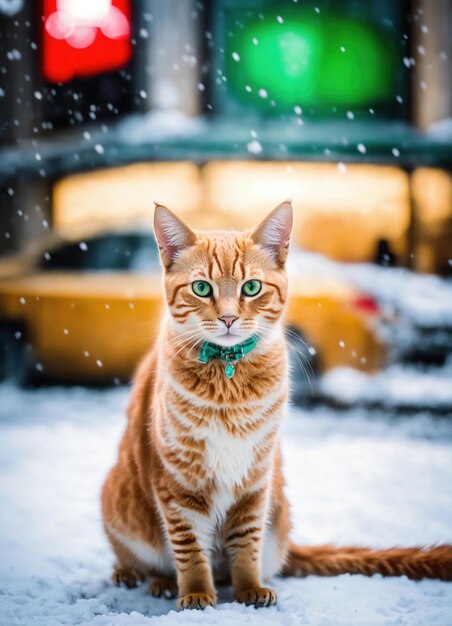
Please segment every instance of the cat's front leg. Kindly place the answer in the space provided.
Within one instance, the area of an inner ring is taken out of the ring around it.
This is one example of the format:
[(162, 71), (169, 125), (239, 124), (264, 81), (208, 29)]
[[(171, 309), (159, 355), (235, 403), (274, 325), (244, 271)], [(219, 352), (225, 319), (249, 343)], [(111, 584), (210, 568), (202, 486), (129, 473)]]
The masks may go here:
[(177, 505), (173, 502), (165, 507), (164, 513), (169, 538), (174, 556), (179, 594), (177, 602), (178, 609), (202, 609), (208, 606), (216, 606), (216, 594), (209, 557), (209, 548), (208, 543), (214, 533), (206, 532), (207, 517)]
[(259, 490), (244, 495), (228, 512), (224, 530), (225, 547), (231, 562), (231, 577), (236, 599), (240, 602), (258, 607), (269, 606), (276, 603), (277, 598), (275, 590), (261, 586), (261, 561), (263, 541), (266, 494), (264, 490)]

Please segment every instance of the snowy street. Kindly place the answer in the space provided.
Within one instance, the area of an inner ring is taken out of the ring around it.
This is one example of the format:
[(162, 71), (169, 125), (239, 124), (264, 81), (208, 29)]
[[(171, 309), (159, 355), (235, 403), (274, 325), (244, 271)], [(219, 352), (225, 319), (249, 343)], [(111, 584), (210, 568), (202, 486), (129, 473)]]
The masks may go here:
[[(448, 626), (452, 623), (452, 583), (343, 576), (336, 578), (278, 579), (273, 582), (280, 596), (276, 607), (258, 610), (232, 603), (230, 589), (220, 589), (218, 608), (199, 612), (176, 612), (174, 601), (154, 599), (147, 595), (146, 586), (134, 590), (118, 589), (109, 584), (112, 556), (102, 532), (99, 508), (99, 489), (108, 468), (112, 464), (124, 424), (128, 390), (123, 387), (106, 391), (56, 387), (26, 392), (4, 383), (0, 389), (0, 626), (54, 626), (58, 625), (131, 626), (158, 624), (278, 625), (333, 626), (367, 625)], [(367, 544), (378, 547), (452, 541), (452, 423), (447, 417), (431, 417), (427, 413), (395, 418), (357, 410), (338, 414), (325, 408), (309, 410), (294, 409), (285, 422), (283, 441), (289, 497), (292, 504), (294, 538), (309, 544), (322, 542)]]

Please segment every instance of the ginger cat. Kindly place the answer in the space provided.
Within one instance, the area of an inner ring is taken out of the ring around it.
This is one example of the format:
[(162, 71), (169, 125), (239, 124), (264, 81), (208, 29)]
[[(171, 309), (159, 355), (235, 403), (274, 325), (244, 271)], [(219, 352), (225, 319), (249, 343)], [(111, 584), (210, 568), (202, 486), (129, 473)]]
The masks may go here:
[(102, 491), (103, 524), (117, 559), (113, 580), (133, 587), (148, 575), (155, 576), (149, 591), (155, 596), (177, 596), (179, 608), (202, 608), (216, 604), (215, 580), (231, 579), (237, 601), (266, 607), (276, 603), (276, 593), (262, 582), (279, 573), (290, 575), (357, 573), (452, 579), (452, 546), (375, 550), (353, 547), (338, 548), (326, 546), (304, 548), (291, 544), (288, 503), (285, 496), (278, 431), (288, 400), (288, 358), (282, 321), (287, 298), (288, 281), (285, 267), (292, 221), (291, 202), (285, 202), (274, 209), (256, 229), (243, 232), (194, 232), (164, 206), (155, 206), (155, 231), (164, 270), (164, 285), (167, 307), (156, 343), (137, 369), (128, 415), (128, 425), (120, 445), (118, 462), (109, 473)]

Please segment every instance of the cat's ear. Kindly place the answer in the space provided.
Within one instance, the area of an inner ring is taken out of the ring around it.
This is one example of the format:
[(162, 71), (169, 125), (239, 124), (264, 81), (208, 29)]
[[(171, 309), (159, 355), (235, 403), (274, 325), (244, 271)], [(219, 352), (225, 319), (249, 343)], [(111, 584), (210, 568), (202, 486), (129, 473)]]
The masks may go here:
[(283, 265), (287, 257), (291, 230), (292, 228), (293, 214), (291, 200), (286, 200), (275, 208), (259, 225), (252, 233), (251, 237), (255, 243), (267, 250), (278, 264)]
[(177, 256), (185, 249), (193, 245), (196, 240), (196, 235), (187, 225), (166, 207), (155, 203), (154, 220), (154, 230), (160, 253), (163, 265), (168, 268)]

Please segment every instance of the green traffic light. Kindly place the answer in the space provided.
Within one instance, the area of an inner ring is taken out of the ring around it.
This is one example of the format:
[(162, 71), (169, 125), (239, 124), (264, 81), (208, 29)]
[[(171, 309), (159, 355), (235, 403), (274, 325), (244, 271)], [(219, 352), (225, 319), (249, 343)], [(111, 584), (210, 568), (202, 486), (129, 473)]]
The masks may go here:
[(331, 14), (314, 15), (301, 11), (280, 17), (275, 10), (264, 14), (264, 19), (250, 18), (232, 33), (226, 53), (226, 75), (234, 96), (239, 100), (265, 108), (274, 100), (277, 109), (289, 109), (295, 106), (327, 108), (336, 107), (357, 107), (384, 102), (393, 97), (395, 80), (395, 54), (392, 40), (371, 24)]

